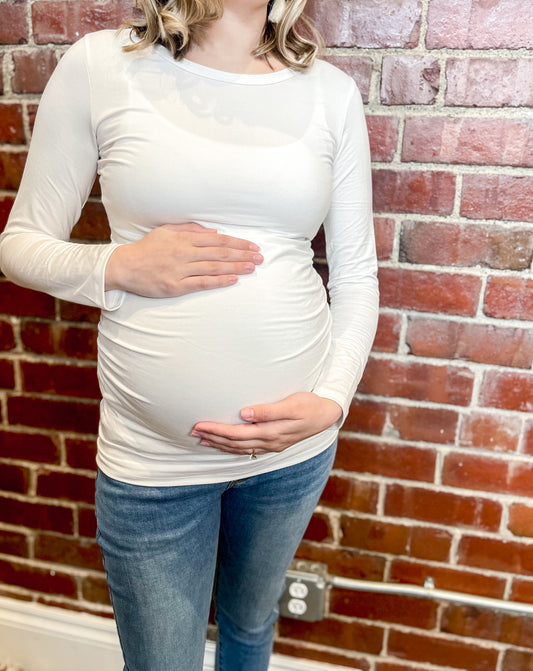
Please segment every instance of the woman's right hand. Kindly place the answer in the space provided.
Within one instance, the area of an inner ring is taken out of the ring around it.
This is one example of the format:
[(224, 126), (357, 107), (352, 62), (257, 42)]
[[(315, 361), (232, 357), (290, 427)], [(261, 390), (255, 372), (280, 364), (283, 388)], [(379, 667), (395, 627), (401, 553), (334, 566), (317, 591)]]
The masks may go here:
[(174, 297), (198, 291), (229, 286), (238, 281), (238, 275), (252, 273), (257, 265), (264, 261), (257, 245), (246, 240), (217, 233), (215, 229), (209, 229), (192, 222), (182, 224), (164, 224), (155, 228), (140, 240), (117, 247), (107, 262), (105, 277), (105, 290), (120, 289), (143, 296), (155, 298)]

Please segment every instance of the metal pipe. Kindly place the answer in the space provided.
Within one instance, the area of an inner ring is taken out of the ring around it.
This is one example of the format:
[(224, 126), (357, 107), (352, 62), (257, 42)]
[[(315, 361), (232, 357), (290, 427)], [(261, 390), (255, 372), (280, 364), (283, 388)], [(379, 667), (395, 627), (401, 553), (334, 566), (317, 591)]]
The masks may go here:
[(338, 587), (349, 590), (408, 596), (429, 599), (442, 600), (470, 605), (475, 607), (533, 616), (533, 605), (524, 603), (457, 592), (434, 588), (432, 578), (426, 579), (424, 586), (410, 585), (399, 583), (386, 583), (347, 578), (329, 575), (327, 581), (328, 585)]

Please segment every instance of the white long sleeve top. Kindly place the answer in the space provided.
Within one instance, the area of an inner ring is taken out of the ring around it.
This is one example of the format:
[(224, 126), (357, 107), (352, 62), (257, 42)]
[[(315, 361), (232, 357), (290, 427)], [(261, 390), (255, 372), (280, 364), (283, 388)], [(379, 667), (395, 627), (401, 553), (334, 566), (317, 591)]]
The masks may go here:
[[(131, 40), (129, 31), (99, 31), (85, 36), (65, 53), (48, 84), (40, 104), (20, 190), (0, 242), (0, 266), (10, 280), (60, 298), (102, 308), (98, 339), (98, 374), (102, 394), (97, 463), (108, 476), (130, 483), (157, 486), (231, 481), (295, 464), (322, 452), (336, 438), (338, 424), (279, 453), (261, 455), (255, 460), (202, 446), (189, 432), (200, 419), (238, 424), (241, 407), (278, 401), (297, 391), (311, 391), (340, 403), (345, 416), (369, 354), (376, 326), (378, 297), (372, 216), (369, 148), (361, 98), (351, 77), (321, 59), (303, 73), (289, 68), (265, 74), (233, 74), (183, 59), (177, 62), (163, 46), (127, 53), (120, 48)], [(104, 291), (105, 264), (117, 246), (134, 242), (162, 223), (182, 223), (192, 221), (259, 244), (265, 261), (233, 286), (164, 299), (147, 298), (119, 290)], [(113, 242), (106, 244), (81, 244), (68, 241), (98, 172)], [(324, 222), (331, 308), (321, 281), (313, 266), (311, 241)]]

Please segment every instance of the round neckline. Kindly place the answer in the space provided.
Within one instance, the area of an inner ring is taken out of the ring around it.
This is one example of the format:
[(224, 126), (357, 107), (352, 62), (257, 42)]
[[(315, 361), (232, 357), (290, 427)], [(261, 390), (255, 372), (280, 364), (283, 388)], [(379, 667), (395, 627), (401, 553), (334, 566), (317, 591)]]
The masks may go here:
[(242, 84), (263, 85), (283, 81), (292, 77), (297, 72), (289, 67), (267, 73), (238, 73), (221, 70), (192, 61), (184, 57), (178, 60), (171, 55), (167, 48), (162, 45), (155, 45), (158, 51), (166, 60), (170, 60), (176, 66), (191, 73), (220, 81)]

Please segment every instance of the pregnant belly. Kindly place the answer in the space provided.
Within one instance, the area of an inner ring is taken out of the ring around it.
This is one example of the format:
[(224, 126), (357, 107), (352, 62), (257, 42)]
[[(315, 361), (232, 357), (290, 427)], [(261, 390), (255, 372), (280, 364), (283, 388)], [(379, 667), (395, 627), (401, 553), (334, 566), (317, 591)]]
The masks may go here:
[(120, 310), (103, 314), (99, 333), (99, 375), (104, 401), (114, 414), (135, 421), (147, 430), (184, 447), (196, 445), (189, 433), (195, 423), (202, 420), (238, 423), (240, 409), (251, 404), (275, 402), (297, 391), (310, 391), (314, 386), (328, 351), (330, 339), (330, 317), (322, 282), (314, 270), (308, 244), (293, 242), (289, 248), (262, 241), (261, 246), (266, 261), (251, 275), (241, 277), (236, 285), (222, 289), (198, 292), (174, 299), (150, 299), (128, 294)]

